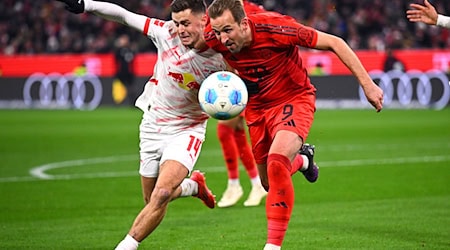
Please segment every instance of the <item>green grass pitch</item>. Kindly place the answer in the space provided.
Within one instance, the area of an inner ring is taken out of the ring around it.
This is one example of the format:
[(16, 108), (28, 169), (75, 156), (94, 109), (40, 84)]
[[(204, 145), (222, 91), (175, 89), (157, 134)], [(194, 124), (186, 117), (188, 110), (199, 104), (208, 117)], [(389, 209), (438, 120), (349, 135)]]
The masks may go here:
[[(293, 176), (296, 193), (295, 206), (282, 249), (450, 249), (450, 109), (439, 110), (384, 110), (380, 113), (370, 110), (318, 110), (308, 142), (316, 145), (316, 160), (321, 168), (319, 180), (314, 184), (307, 183), (300, 173)], [(132, 108), (102, 108), (94, 111), (16, 110), (0, 110), (0, 249), (112, 249), (123, 238), (143, 204), (138, 173), (138, 127), (142, 113)], [(265, 206), (247, 208), (242, 205), (244, 197), (236, 207), (208, 210), (197, 198), (182, 198), (171, 203), (167, 215), (157, 230), (142, 243), (140, 249), (262, 249), (266, 238)], [(227, 180), (223, 159), (216, 136), (216, 121), (210, 120), (206, 142), (196, 168), (206, 172), (208, 185), (219, 198), (224, 190)], [(241, 181), (247, 196), (250, 184), (241, 166)]]

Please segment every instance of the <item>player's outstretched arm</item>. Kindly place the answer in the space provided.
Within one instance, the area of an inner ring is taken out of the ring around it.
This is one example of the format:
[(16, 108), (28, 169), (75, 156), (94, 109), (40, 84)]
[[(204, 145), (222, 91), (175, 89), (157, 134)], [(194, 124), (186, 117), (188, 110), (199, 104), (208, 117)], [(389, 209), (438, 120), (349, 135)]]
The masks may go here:
[(69, 11), (73, 13), (78, 14), (85, 12), (91, 12), (100, 17), (132, 27), (140, 31), (142, 31), (146, 21), (148, 17), (141, 15), (137, 14), (129, 11), (118, 5), (112, 3), (106, 2), (97, 1), (89, 0), (55, 0), (65, 3), (65, 8)]
[(318, 36), (316, 45), (315, 49), (328, 50), (333, 51), (339, 58), (347, 67), (353, 74), (357, 79), (363, 90), (368, 100), (377, 112), (381, 111), (383, 104), (383, 93), (382, 89), (375, 84), (363, 66), (359, 59), (353, 51), (344, 40), (336, 36), (322, 32), (318, 31)]

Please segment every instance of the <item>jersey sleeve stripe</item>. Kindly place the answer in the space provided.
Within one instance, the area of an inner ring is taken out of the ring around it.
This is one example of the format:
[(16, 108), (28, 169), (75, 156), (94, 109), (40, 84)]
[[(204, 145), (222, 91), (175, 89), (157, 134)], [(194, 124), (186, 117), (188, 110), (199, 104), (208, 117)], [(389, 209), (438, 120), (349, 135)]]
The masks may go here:
[(275, 34), (279, 34), (287, 36), (297, 36), (297, 32), (292, 32), (288, 33), (285, 31), (280, 30), (264, 29), (259, 29), (255, 31), (258, 32), (263, 32)]
[(296, 27), (282, 26), (266, 25), (255, 25), (255, 31), (258, 32), (266, 32), (273, 33), (282, 34), (290, 36), (294, 36), (297, 34), (298, 30)]
[(147, 18), (144, 26), (143, 33), (144, 35), (148, 35), (149, 25), (150, 27), (150, 18)]

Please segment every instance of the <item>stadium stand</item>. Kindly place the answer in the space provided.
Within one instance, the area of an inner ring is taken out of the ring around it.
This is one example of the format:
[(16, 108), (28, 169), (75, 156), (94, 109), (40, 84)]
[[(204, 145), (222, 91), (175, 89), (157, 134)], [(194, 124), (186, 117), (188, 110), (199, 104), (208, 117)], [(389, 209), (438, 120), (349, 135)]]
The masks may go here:
[[(356, 50), (374, 50), (383, 51), (388, 48), (397, 49), (450, 48), (450, 30), (418, 23), (410, 23), (406, 18), (405, 12), (412, 0), (285, 0), (263, 0), (258, 2), (264, 5), (266, 9), (273, 10), (293, 16), (302, 23), (313, 27), (317, 29), (341, 36)], [(155, 48), (149, 39), (125, 26), (104, 20), (92, 15), (75, 15), (64, 10), (63, 4), (53, 0), (2, 0), (0, 7), (0, 54), (9, 55), (21, 54), (60, 53), (111, 53), (114, 49), (114, 42), (120, 35), (125, 33), (129, 35), (135, 49), (139, 52), (154, 52)], [(169, 19), (169, 8), (170, 0), (109, 0), (132, 11), (152, 17), (157, 17), (161, 19)], [(450, 0), (436, 0), (432, 2), (439, 13), (450, 14)]]

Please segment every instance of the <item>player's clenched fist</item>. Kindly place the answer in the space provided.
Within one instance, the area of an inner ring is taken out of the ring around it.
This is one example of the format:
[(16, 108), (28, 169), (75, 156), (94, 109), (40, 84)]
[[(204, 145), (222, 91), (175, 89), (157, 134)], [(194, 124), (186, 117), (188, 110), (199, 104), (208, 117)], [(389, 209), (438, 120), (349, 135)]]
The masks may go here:
[(67, 10), (71, 12), (76, 14), (83, 13), (85, 9), (85, 5), (84, 0), (58, 0), (56, 1), (64, 2), (66, 6), (65, 7)]

